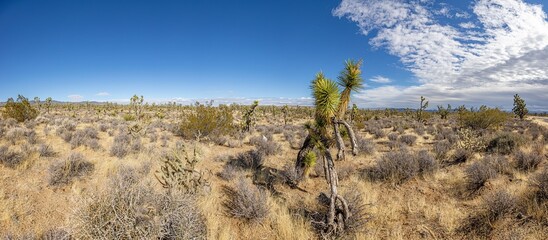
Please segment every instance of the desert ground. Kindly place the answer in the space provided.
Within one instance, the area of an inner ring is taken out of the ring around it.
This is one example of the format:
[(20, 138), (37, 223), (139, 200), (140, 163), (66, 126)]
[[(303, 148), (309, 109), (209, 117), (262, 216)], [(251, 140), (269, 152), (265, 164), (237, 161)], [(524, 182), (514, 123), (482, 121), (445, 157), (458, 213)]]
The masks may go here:
[[(523, 121), (509, 114), (500, 125), (483, 129), (463, 127), (458, 112), (450, 112), (445, 120), (434, 112), (428, 112), (424, 120), (416, 120), (414, 111), (374, 110), (356, 110), (348, 120), (356, 133), (359, 153), (355, 156), (350, 153), (351, 144), (343, 132), (347, 151), (345, 159), (336, 161), (339, 191), (347, 200), (352, 214), (343, 231), (329, 235), (321, 230), (327, 211), (325, 197), (329, 190), (321, 158), (308, 166), (307, 176), (301, 177), (295, 171), (295, 163), (299, 150), (308, 134), (305, 124), (314, 119), (314, 109), (310, 107), (279, 107), (259, 105), (247, 125), (244, 117), (250, 106), (236, 105), (217, 107), (212, 106), (146, 105), (134, 106), (110, 104), (69, 104), (58, 103), (50, 106), (38, 105), (39, 115), (34, 119), (21, 122), (7, 118), (0, 119), (0, 237), (7, 239), (317, 239), (326, 238), (349, 239), (548, 239), (548, 169), (546, 145), (548, 117), (542, 116), (527, 116)], [(229, 123), (218, 120), (228, 116)], [(211, 122), (214, 127), (202, 128)]]

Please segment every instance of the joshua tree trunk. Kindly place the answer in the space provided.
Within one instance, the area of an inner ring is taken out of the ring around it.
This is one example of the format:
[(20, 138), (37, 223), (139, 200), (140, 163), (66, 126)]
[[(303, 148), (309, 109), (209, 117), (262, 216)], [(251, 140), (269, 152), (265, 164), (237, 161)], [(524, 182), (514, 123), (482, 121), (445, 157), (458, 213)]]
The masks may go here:
[(342, 120), (336, 120), (335, 123), (344, 125), (346, 129), (350, 139), (352, 146), (352, 153), (354, 156), (358, 154), (358, 149), (356, 137), (354, 132), (351, 126), (346, 121)]
[[(326, 168), (327, 170), (326, 174), (329, 179), (330, 191), (330, 199), (329, 212), (327, 216), (326, 223), (327, 227), (326, 232), (329, 233), (336, 233), (343, 230), (346, 222), (350, 216), (348, 205), (346, 201), (343, 197), (338, 194), (338, 177), (336, 171), (334, 167), (334, 162), (328, 149), (326, 147), (322, 152), (324, 158), (327, 166)], [(337, 200), (340, 201), (342, 209), (337, 207)]]
[(305, 162), (304, 160), (306, 155), (309, 151), (313, 150), (314, 146), (312, 142), (312, 137), (311, 139), (310, 133), (305, 139), (303, 143), (303, 145), (299, 151), (297, 156), (297, 160), (295, 164), (295, 168), (298, 174), (301, 175), (304, 173), (305, 166)]
[(336, 122), (335, 118), (333, 118), (333, 122), (334, 132), (338, 150), (336, 158), (338, 160), (345, 160), (345, 145), (343, 141), (342, 137), (339, 130), (339, 126)]

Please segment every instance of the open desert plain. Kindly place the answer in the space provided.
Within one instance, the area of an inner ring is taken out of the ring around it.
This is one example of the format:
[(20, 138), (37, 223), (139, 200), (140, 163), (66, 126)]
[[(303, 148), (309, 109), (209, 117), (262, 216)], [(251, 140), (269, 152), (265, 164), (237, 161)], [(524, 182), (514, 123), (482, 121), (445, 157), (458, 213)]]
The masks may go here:
[(548, 26), (546, 2), (515, 0), (438, 1), (369, 0), (315, 1), (205, 1), (141, 2), (109, 1), (23, 1), (0, 2), (0, 239), (62, 240), (67, 239), (486, 239), (548, 239)]

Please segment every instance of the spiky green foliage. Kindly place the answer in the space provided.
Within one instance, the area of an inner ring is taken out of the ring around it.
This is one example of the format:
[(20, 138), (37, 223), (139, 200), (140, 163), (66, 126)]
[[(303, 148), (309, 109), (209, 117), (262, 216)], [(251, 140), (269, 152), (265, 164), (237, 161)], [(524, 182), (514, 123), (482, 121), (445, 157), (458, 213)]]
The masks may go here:
[(528, 109), (526, 107), (525, 101), (517, 94), (514, 95), (513, 111), (520, 119), (524, 119), (525, 115), (528, 113)]
[(363, 88), (363, 80), (361, 76), (361, 69), (360, 69), (362, 62), (361, 60), (357, 61), (351, 60), (347, 60), (345, 63), (345, 69), (343, 70), (338, 78), (338, 85), (343, 88), (340, 98), (340, 102), (338, 111), (338, 115), (337, 115), (339, 119), (344, 119), (345, 114), (350, 100), (350, 95), (352, 92), (356, 92)]
[(425, 101), (426, 99), (425, 97), (421, 96), (420, 99), (421, 100), (420, 103), (419, 109), (417, 109), (417, 120), (419, 121), (423, 121), (425, 120), (424, 111), (428, 106), (429, 101)]
[(304, 160), (305, 167), (304, 172), (304, 176), (307, 177), (308, 177), (310, 170), (315, 166), (317, 161), (317, 157), (315, 153), (312, 151), (310, 151), (306, 153)]
[(317, 125), (323, 128), (328, 126), (331, 121), (331, 118), (334, 117), (337, 112), (340, 100), (339, 98), (340, 94), (337, 85), (334, 81), (327, 79), (320, 71), (316, 76), (312, 83), (311, 87), (315, 101), (316, 113), (316, 121)]
[(250, 107), (244, 114), (243, 118), (244, 118), (243, 126), (242, 127), (243, 131), (244, 131), (248, 132), (251, 128), (254, 123), (254, 113), (259, 103), (259, 101), (254, 101), (252, 105)]
[(444, 106), (439, 105), (437, 106), (438, 110), (438, 115), (440, 115), (441, 119), (447, 119), (447, 117), (449, 113), (451, 110), (451, 105), (449, 104), (448, 103), (447, 108), (442, 107)]
[(5, 105), (3, 114), (5, 118), (13, 118), (19, 122), (23, 122), (26, 120), (30, 120), (36, 118), (38, 115), (38, 111), (33, 107), (31, 105), (28, 99), (19, 94), (16, 102), (12, 97), (8, 99)]

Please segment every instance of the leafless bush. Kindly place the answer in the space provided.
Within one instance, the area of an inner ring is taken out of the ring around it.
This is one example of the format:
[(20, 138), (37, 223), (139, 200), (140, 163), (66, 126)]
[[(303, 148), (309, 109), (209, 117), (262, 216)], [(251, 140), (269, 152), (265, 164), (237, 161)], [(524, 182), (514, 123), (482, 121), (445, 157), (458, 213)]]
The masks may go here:
[(493, 230), (493, 224), (503, 216), (508, 214), (514, 211), (516, 207), (516, 198), (503, 190), (499, 190), (484, 197), (482, 202), (478, 208), (473, 214), (465, 219), (459, 228), (456, 231), (468, 237), (487, 237)]
[(439, 141), (433, 144), (433, 151), (435, 155), (435, 158), (439, 160), (445, 160), (448, 154), (448, 153), (451, 149), (452, 145), (446, 140), (442, 140), (444, 141)]
[(96, 141), (97, 139), (98, 141), (98, 133), (96, 129), (91, 127), (88, 127), (82, 130), (78, 130), (73, 133), (70, 139), (71, 148), (73, 149), (83, 145), (90, 148), (95, 149), (93, 150), (98, 149), (98, 145)]
[(41, 234), (40, 240), (68, 240), (72, 239), (70, 234), (67, 231), (67, 230), (59, 228), (52, 228), (54, 229), (50, 229)]
[(419, 169), (419, 167), (412, 153), (405, 149), (399, 149), (399, 150), (386, 153), (381, 158), (373, 168), (369, 170), (368, 174), (370, 179), (375, 180), (388, 181), (392, 182), (396, 184), (400, 184), (408, 180), (416, 175)]
[(0, 163), (8, 167), (13, 168), (17, 167), (20, 164), (25, 160), (27, 156), (21, 151), (18, 151), (11, 149), (7, 146), (0, 146)]
[(123, 158), (124, 157), (129, 153), (130, 149), (131, 138), (128, 134), (121, 133), (115, 137), (112, 145), (110, 150), (110, 154), (111, 156), (115, 156), (119, 158)]
[(242, 177), (238, 182), (235, 187), (224, 187), (223, 191), (227, 198), (223, 203), (227, 215), (232, 217), (244, 219), (249, 222), (258, 223), (262, 222), (268, 215), (270, 210), (268, 204), (268, 196), (266, 192), (257, 188), (256, 186), (245, 181)]
[(406, 134), (399, 136), (399, 141), (408, 145), (409, 146), (413, 146), (417, 139), (418, 138), (414, 135)]
[(239, 170), (234, 166), (229, 164), (225, 164), (222, 171), (218, 174), (219, 177), (225, 180), (229, 181), (235, 178), (237, 174), (237, 170)]
[(543, 159), (543, 156), (540, 155), (533, 152), (531, 153), (526, 153), (522, 151), (519, 151), (514, 154), (514, 158), (517, 170), (518, 169), (524, 171), (530, 171), (536, 169)]
[(548, 200), (548, 167), (545, 167), (542, 171), (533, 176), (531, 180), (531, 184), (535, 189), (535, 196), (539, 203), (540, 202), (547, 202)]
[(511, 172), (510, 165), (506, 157), (499, 155), (486, 155), (482, 161), (487, 165), (498, 173), (501, 174), (508, 174)]
[(229, 164), (235, 167), (243, 169), (249, 169), (253, 170), (257, 169), (262, 166), (264, 160), (263, 158), (263, 154), (260, 152), (252, 150), (242, 153), (239, 154), (229, 160), (228, 164)]
[(63, 161), (59, 161), (55, 163), (51, 166), (49, 171), (50, 175), (49, 182), (50, 185), (59, 185), (68, 184), (72, 182), (75, 178), (79, 178), (90, 174), (94, 169), (94, 164), (86, 160), (82, 154), (78, 153), (72, 153)]
[(359, 152), (362, 153), (369, 155), (373, 154), (375, 151), (375, 143), (371, 141), (366, 139), (359, 136), (357, 136), (357, 141)]
[(98, 129), (99, 127), (99, 131), (104, 132), (106, 132), (109, 128), (110, 127), (106, 124), (102, 123), (103, 124), (99, 124)]
[(281, 147), (281, 146), (273, 140), (269, 140), (268, 137), (252, 137), (254, 138), (250, 138), (250, 144), (256, 146), (257, 150), (258, 151), (266, 156), (278, 154)]
[(418, 173), (422, 175), (434, 172), (434, 171), (437, 167), (437, 163), (433, 157), (426, 150), (422, 150), (418, 152), (416, 156), (416, 160), (418, 165), (419, 171)]
[(52, 145), (45, 144), (41, 144), (38, 148), (38, 152), (40, 157), (51, 157), (56, 156), (57, 153), (54, 150), (51, 146)]
[(203, 217), (196, 206), (195, 200), (192, 196), (174, 192), (169, 195), (156, 193), (149, 182), (141, 181), (135, 170), (127, 168), (123, 168), (110, 180), (108, 189), (98, 195), (85, 198), (83, 203), (74, 212), (71, 221), (74, 225), (75, 239), (205, 239), (206, 233), (206, 226)]
[(396, 141), (398, 138), (399, 134), (397, 133), (393, 133), (395, 132), (388, 134), (387, 136), (390, 141)]
[(522, 137), (516, 134), (507, 132), (502, 133), (497, 135), (489, 141), (486, 148), (487, 152), (494, 153), (502, 154), (504, 155), (512, 153), (513, 151), (523, 143), (523, 141)]
[(452, 157), (452, 161), (451, 164), (456, 164), (463, 163), (469, 160), (472, 156), (472, 152), (471, 152), (468, 150), (461, 148), (457, 148)]
[(24, 138), (26, 134), (26, 130), (24, 128), (16, 127), (17, 128), (13, 128), (7, 131), (6, 136), (6, 140), (10, 141), (13, 145), (14, 144), (18, 141), (23, 139)]
[(474, 193), (481, 189), (487, 182), (491, 178), (496, 177), (496, 171), (492, 169), (489, 165), (482, 161), (480, 161), (472, 164), (465, 169), (465, 173), (467, 185), (466, 184), (467, 189), (470, 193)]

